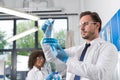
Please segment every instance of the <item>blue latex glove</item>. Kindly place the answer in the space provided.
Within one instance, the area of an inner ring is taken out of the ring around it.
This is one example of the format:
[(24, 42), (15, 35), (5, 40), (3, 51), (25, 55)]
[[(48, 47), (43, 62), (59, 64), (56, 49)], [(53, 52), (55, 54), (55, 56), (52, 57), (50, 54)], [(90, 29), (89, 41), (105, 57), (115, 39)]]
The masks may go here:
[(49, 74), (48, 75), (45, 79), (46, 80), (52, 80), (53, 79), (54, 73), (52, 72)]
[(53, 55), (62, 61), (66, 63), (67, 59), (68, 59), (68, 55), (61, 47), (58, 42), (55, 38), (45, 38), (42, 40), (42, 44), (49, 44)]
[(46, 20), (43, 24), (41, 28), (44, 34), (44, 37), (50, 38), (51, 37), (52, 27), (54, 23), (54, 20), (53, 19), (50, 19)]
[(51, 49), (53, 46), (54, 50), (52, 48), (52, 52), (55, 53), (56, 53), (56, 57), (60, 59), (62, 61), (66, 63), (67, 59), (68, 59), (68, 55), (61, 47), (58, 43), (55, 43), (52, 47), (51, 45)]

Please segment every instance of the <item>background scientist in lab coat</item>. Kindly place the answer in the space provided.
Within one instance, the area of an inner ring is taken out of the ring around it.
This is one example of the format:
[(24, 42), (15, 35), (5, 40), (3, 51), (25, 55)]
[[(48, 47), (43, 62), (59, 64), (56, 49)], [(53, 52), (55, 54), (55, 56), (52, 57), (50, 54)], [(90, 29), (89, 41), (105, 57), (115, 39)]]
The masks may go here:
[[(66, 75), (66, 80), (74, 80), (75, 76), (76, 75), (80, 76), (80, 80), (112, 80), (112, 74), (114, 70), (117, 63), (118, 57), (118, 55), (116, 47), (112, 44), (108, 42), (105, 41), (99, 37), (99, 33), (101, 29), (101, 24), (102, 24), (101, 20), (99, 16), (96, 12), (85, 11), (80, 14), (80, 19), (79, 24), (80, 31), (82, 38), (86, 41), (83, 45), (77, 46), (72, 47), (64, 50), (66, 53), (64, 54), (68, 54), (68, 58), (66, 60), (65, 64), (63, 63), (64, 64), (58, 62), (59, 56), (57, 58), (53, 56), (53, 52), (52, 54), (49, 43), (47, 44), (40, 43), (42, 44), (42, 46), (43, 50), (45, 54), (45, 56), (48, 61), (52, 61), (59, 65), (60, 68), (60, 65), (64, 67), (62, 68), (61, 66), (61, 69), (62, 71), (67, 70)], [(86, 43), (90, 43), (90, 46), (87, 50), (83, 61), (79, 61), (80, 58), (82, 54), (83, 48), (84, 48)]]
[(29, 69), (30, 69), (27, 75), (27, 76), (26, 80), (44, 80), (49, 73), (50, 71), (50, 67), (48, 63), (44, 61), (46, 61), (44, 54), (45, 53), (43, 53), (39, 50), (33, 50), (29, 56), (28, 65)]

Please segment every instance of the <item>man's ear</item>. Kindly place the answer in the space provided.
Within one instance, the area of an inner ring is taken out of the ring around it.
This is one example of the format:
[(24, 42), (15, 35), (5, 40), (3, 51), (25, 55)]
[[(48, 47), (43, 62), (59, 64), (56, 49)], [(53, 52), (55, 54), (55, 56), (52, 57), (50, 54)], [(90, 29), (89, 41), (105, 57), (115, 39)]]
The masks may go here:
[(98, 21), (96, 24), (96, 29), (97, 27), (99, 31), (100, 26), (100, 23)]

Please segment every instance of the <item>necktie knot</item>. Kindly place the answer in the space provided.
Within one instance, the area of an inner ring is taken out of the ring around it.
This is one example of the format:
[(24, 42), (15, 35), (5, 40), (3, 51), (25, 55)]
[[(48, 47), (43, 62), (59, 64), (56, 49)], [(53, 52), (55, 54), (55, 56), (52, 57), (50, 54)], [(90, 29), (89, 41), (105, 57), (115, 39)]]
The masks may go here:
[(86, 43), (85, 46), (86, 47), (88, 48), (90, 45), (90, 43)]

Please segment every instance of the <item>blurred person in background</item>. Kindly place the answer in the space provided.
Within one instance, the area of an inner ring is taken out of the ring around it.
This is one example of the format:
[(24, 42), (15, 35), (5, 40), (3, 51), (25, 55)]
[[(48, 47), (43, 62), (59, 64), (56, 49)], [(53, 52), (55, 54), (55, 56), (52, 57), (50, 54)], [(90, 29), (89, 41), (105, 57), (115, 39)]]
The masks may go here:
[(45, 63), (46, 59), (45, 58), (44, 53), (38, 50), (33, 50), (29, 56), (28, 65), (29, 71), (27, 75), (27, 79), (25, 80), (44, 80), (45, 76), (48, 74), (47, 70), (43, 69), (43, 67)]

